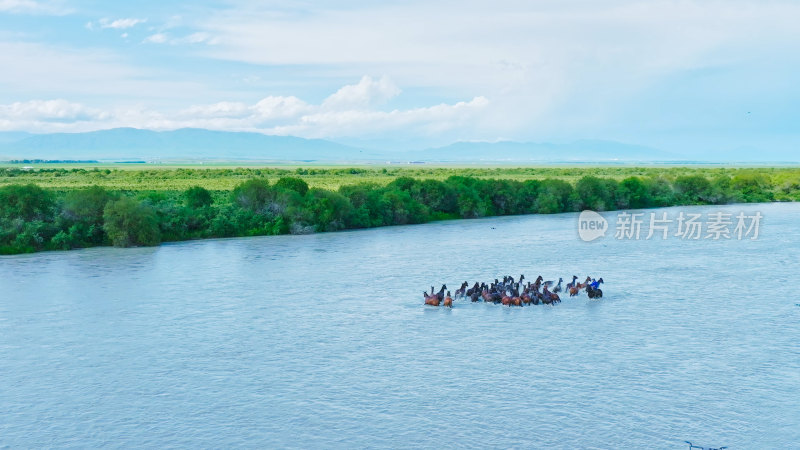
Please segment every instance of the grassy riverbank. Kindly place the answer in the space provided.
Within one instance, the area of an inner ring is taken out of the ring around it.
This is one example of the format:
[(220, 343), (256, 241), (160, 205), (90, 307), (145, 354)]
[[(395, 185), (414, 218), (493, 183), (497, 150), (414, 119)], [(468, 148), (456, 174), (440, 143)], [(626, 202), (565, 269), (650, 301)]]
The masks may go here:
[(112, 190), (146, 191), (151, 190), (167, 191), (184, 190), (197, 185), (209, 190), (229, 191), (242, 182), (254, 178), (264, 178), (272, 182), (281, 177), (290, 176), (300, 178), (311, 187), (335, 190), (343, 185), (359, 183), (372, 183), (383, 186), (400, 177), (410, 177), (423, 180), (429, 179), (442, 181), (452, 176), (462, 176), (480, 179), (499, 179), (521, 181), (555, 178), (573, 183), (586, 175), (620, 180), (629, 177), (662, 177), (669, 180), (682, 176), (698, 175), (711, 179), (718, 176), (765, 176), (776, 188), (800, 182), (800, 167), (751, 167), (747, 168), (692, 166), (687, 167), (651, 166), (640, 167), (624, 166), (605, 166), (589, 167), (580, 165), (559, 167), (465, 167), (369, 166), (347, 167), (325, 166), (229, 167), (207, 168), (128, 164), (47, 164), (33, 165), (34, 170), (23, 170), (24, 164), (0, 165), (0, 185), (33, 183), (48, 189), (66, 190), (97, 185)]
[(133, 169), (64, 167), (27, 170), (17, 167), (0, 168), (0, 253), (8, 254), (107, 245), (128, 246), (155, 245), (159, 242), (206, 238), (316, 232), (426, 222), (435, 220), (535, 213), (548, 214), (586, 209), (603, 210), (627, 209), (678, 205), (800, 200), (800, 169), (792, 168), (606, 167), (484, 168), (405, 168), (385, 167), (329, 168)]

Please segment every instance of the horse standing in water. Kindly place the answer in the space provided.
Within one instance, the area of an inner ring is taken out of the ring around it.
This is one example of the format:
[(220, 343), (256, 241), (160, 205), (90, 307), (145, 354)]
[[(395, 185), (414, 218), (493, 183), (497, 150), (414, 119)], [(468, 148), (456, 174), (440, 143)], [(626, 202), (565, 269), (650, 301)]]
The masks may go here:
[[(444, 299), (444, 294), (447, 287), (444, 283), (436, 295), (440, 302), (441, 301)], [(433, 285), (432, 287), (432, 293), (433, 291)]]
[(572, 281), (566, 285), (567, 289), (567, 291), (571, 297), (578, 295), (579, 291), (577, 280), (579, 278), (573, 274)]
[[(425, 304), (433, 306), (439, 306), (445, 298), (445, 290), (448, 288), (443, 284), (439, 292), (434, 294), (434, 288), (435, 287), (431, 286), (431, 295), (428, 295), (427, 292), (422, 292), (425, 299)], [(450, 298), (450, 305), (452, 308), (452, 298)], [(448, 297), (450, 296), (449, 290), (447, 293)]]
[(552, 292), (555, 293), (561, 292), (562, 290), (562, 286), (563, 278), (559, 278), (557, 285), (554, 288)]
[(468, 282), (466, 281), (465, 281), (461, 284), (460, 288), (455, 291), (455, 298), (465, 298), (467, 295), (467, 290), (469, 286)]
[(450, 291), (447, 291), (447, 293), (444, 299), (444, 306), (452, 308), (453, 306), (453, 299), (451, 296)]
[(601, 288), (600, 290), (599, 285), (605, 283), (601, 277), (600, 279), (589, 284), (586, 288), (587, 294), (590, 299), (602, 298), (603, 294)]
[(427, 305), (436, 306), (440, 306), (440, 302), (441, 302), (436, 295), (428, 295), (428, 293), (427, 292), (423, 292), (424, 302)]
[(483, 285), (483, 288), (481, 292), (481, 298), (487, 303), (492, 302), (492, 298), (487, 287)]
[(550, 304), (554, 304), (559, 303), (561, 302), (560, 297), (554, 292), (548, 292), (546, 286), (543, 295), (550, 298), (549, 299)]

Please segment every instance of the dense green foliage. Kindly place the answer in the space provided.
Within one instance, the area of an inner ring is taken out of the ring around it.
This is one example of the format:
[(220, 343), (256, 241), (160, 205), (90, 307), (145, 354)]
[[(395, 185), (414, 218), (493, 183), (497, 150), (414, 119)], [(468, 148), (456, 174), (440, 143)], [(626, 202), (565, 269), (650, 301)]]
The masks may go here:
[(111, 242), (115, 246), (121, 247), (157, 245), (160, 241), (159, 221), (156, 215), (154, 208), (145, 202), (140, 202), (127, 197), (112, 201), (106, 204), (103, 217), (104, 223), (103, 228)]
[(777, 184), (773, 175), (751, 171), (731, 172), (723, 169), (706, 173), (672, 174), (664, 171), (648, 176), (609, 177), (590, 175), (574, 178), (493, 179), (456, 174), (443, 179), (394, 176), (387, 184), (368, 181), (344, 184), (336, 189), (313, 187), (299, 177), (282, 173), (272, 183), (266, 176), (243, 180), (231, 190), (210, 191), (198, 185), (184, 190), (111, 190), (98, 186), (64, 190), (45, 189), (35, 184), (10, 184), (0, 187), (0, 253), (8, 254), (53, 249), (68, 249), (101, 245), (130, 246), (156, 245), (160, 242), (202, 238), (306, 233), (394, 225), (422, 223), (434, 220), (534, 213), (546, 214), (590, 209), (602, 211), (693, 204), (716, 204), (800, 199), (800, 179), (782, 178)]

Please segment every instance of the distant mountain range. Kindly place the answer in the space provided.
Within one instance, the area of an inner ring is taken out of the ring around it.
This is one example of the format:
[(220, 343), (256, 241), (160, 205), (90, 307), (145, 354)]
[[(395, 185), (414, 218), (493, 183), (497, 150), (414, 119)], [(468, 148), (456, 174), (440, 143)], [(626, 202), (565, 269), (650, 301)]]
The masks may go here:
[(619, 142), (595, 140), (581, 140), (565, 144), (543, 143), (533, 143), (506, 141), (492, 143), (480, 142), (459, 142), (442, 147), (429, 149), (418, 152), (410, 152), (409, 155), (418, 153), (422, 159), (461, 161), (534, 161), (557, 162), (590, 162), (597, 161), (601, 162), (620, 161), (672, 161), (685, 159), (685, 156), (680, 156), (649, 147), (619, 143)]
[(32, 135), (24, 132), (0, 132), (0, 146), (10, 143), (17, 142)]
[[(135, 160), (218, 160), (372, 162), (530, 162), (556, 163), (561, 162), (689, 162), (692, 158), (645, 146), (598, 140), (582, 140), (564, 144), (503, 141), (497, 142), (457, 142), (443, 147), (404, 151), (367, 149), (320, 139), (265, 135), (259, 133), (214, 131), (202, 129), (182, 129), (171, 131), (154, 131), (130, 128), (117, 128), (106, 130), (78, 133), (31, 134), (20, 132), (0, 132), (0, 160), (25, 159), (83, 160), (88, 159), (108, 161)], [(758, 161), (756, 157), (769, 161), (781, 161), (758, 152), (734, 152), (716, 161)]]
[(331, 160), (368, 159), (376, 157), (360, 149), (324, 140), (309, 139), (287, 136), (273, 136), (256, 133), (214, 131), (202, 129), (182, 129), (171, 131), (154, 131), (130, 128), (118, 128), (106, 130), (80, 133), (60, 133), (22, 136), (19, 140), (0, 139), (0, 155), (29, 159), (151, 159), (170, 158), (193, 159), (248, 159), (271, 160)]

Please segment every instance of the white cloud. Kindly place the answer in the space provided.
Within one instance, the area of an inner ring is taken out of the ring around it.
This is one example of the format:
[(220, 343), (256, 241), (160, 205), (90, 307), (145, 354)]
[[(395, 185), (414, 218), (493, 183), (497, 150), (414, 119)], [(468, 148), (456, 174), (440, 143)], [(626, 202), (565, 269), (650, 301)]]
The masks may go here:
[(209, 45), (215, 45), (219, 43), (218, 39), (205, 32), (196, 32), (183, 37), (172, 40), (171, 43), (176, 44), (199, 44), (203, 43)]
[(168, 41), (168, 37), (166, 34), (162, 33), (155, 33), (145, 38), (143, 42), (148, 43), (160, 44), (165, 43)]
[(70, 13), (71, 10), (62, 6), (60, 2), (52, 2), (29, 0), (0, 0), (0, 12), (4, 12), (18, 14), (64, 15)]
[(251, 113), (251, 107), (244, 103), (240, 102), (218, 102), (218, 103), (207, 105), (196, 105), (183, 110), (178, 114), (182, 117), (190, 119), (195, 118), (239, 118), (247, 116)]
[(470, 125), (474, 120), (489, 104), (489, 100), (484, 97), (477, 97), (469, 101), (403, 110), (381, 111), (376, 110), (356, 109), (331, 110), (326, 108), (314, 113), (302, 116), (297, 123), (275, 127), (272, 131), (278, 134), (312, 137), (365, 137), (381, 135), (402, 130), (416, 134), (430, 135)]
[(107, 118), (108, 115), (96, 109), (88, 108), (81, 104), (69, 102), (62, 99), (54, 100), (33, 100), (25, 102), (17, 102), (6, 105), (0, 105), (0, 117), (10, 120), (42, 120), (46, 121), (50, 120), (61, 121), (94, 120)]
[(301, 14), (289, 17), (275, 12), (270, 2), (258, 3), (233, 1), (231, 9), (216, 14), (200, 25), (205, 30), (225, 38), (224, 52), (213, 53), (219, 57), (265, 64), (327, 64), (378, 62), (401, 65), (415, 65), (420, 63), (469, 64), (505, 61), (515, 65), (541, 62), (542, 55), (561, 54), (561, 60), (594, 55), (589, 62), (614, 57), (629, 56), (638, 49), (649, 49), (657, 52), (636, 55), (642, 61), (657, 63), (666, 56), (681, 58), (730, 41), (751, 41), (754, 36), (745, 30), (776, 38), (799, 34), (796, 25), (800, 4), (786, 0), (766, 2), (754, 0), (712, 1), (700, 0), (656, 0), (647, 2), (620, 0), (590, 2), (583, 0), (499, 0), (495, 1), (465, 0), (457, 11), (448, 2), (367, 3), (363, 6), (337, 8), (308, 6)]
[(477, 97), (469, 101), (406, 109), (381, 110), (373, 107), (400, 93), (399, 88), (386, 77), (376, 80), (364, 76), (359, 83), (343, 87), (320, 104), (310, 104), (294, 96), (268, 96), (253, 104), (238, 102), (222, 102), (188, 107), (174, 114), (157, 111), (139, 106), (102, 110), (62, 100), (18, 102), (0, 106), (0, 129), (41, 132), (64, 131), (81, 131), (126, 126), (159, 130), (189, 127), (223, 130), (251, 131), (273, 134), (320, 138), (357, 137), (393, 132), (430, 134), (470, 126), (484, 111), (490, 102), (485, 97)]
[(112, 117), (110, 113), (94, 108), (90, 108), (80, 104), (61, 99), (54, 100), (34, 100), (23, 102), (17, 102), (5, 105), (0, 105), (0, 130), (18, 130), (23, 129), (31, 131), (60, 131), (78, 129), (85, 126), (96, 127), (100, 126)]
[(139, 24), (144, 23), (148, 20), (147, 19), (127, 18), (113, 20), (113, 21), (107, 18), (99, 19), (99, 24), (100, 28), (107, 29), (126, 29), (131, 28)]
[(382, 104), (400, 94), (400, 89), (385, 76), (376, 81), (368, 76), (364, 76), (357, 84), (344, 86), (325, 100), (322, 106), (329, 109), (341, 109), (346, 108), (357, 109), (361, 109), (376, 105)]
[[(451, 2), (349, 2), (344, 6), (313, 3), (296, 8), (277, 9), (272, 2), (233, 1), (231, 8), (206, 19), (198, 28), (219, 38), (219, 44), (204, 51), (207, 57), (267, 66), (312, 67), (320, 77), (352, 77), (367, 73), (384, 73), (408, 89), (427, 90), (449, 98), (470, 98), (481, 95), (491, 98), (494, 112), (481, 123), (480, 131), (495, 136), (512, 134), (529, 138), (553, 132), (574, 133), (576, 129), (604, 131), (626, 105), (637, 102), (648, 89), (655, 89), (665, 80), (709, 67), (756, 66), (764, 59), (780, 60), (800, 53), (800, 3), (788, 0), (655, 0), (646, 2), (631, 0), (495, 0), (463, 0), (456, 9)], [(354, 87), (342, 93), (341, 100), (368, 101)]]
[(297, 117), (310, 112), (316, 109), (312, 106), (296, 97), (292, 96), (285, 97), (281, 96), (269, 96), (256, 103), (251, 109), (255, 118), (263, 122), (278, 119), (287, 119)]
[(143, 41), (144, 43), (167, 44), (175, 45), (194, 44), (198, 44), (215, 45), (219, 43), (219, 39), (210, 35), (210, 34), (202, 32), (193, 33), (180, 38), (171, 38), (167, 33), (159, 32), (149, 36)]

